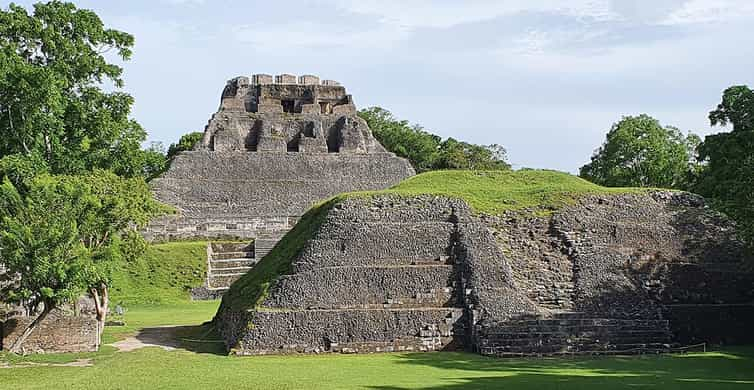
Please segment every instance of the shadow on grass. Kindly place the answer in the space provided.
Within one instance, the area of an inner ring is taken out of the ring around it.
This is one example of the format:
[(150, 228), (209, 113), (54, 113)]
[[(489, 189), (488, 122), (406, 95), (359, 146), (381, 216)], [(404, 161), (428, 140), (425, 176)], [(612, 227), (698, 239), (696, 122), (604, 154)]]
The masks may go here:
[[(463, 353), (435, 353), (403, 355), (400, 364), (428, 366), (439, 369), (468, 371), (471, 375), (459, 378), (452, 384), (438, 386), (416, 387), (373, 386), (369, 388), (385, 390), (415, 389), (453, 390), (460, 389), (596, 389), (610, 388), (707, 389), (733, 389), (754, 388), (754, 347), (740, 347), (724, 352), (692, 353), (681, 355), (661, 355), (625, 357), (587, 357), (520, 359), (498, 359)], [(483, 374), (475, 377), (471, 372)]]
[(175, 326), (149, 327), (141, 329), (134, 337), (138, 341), (149, 346), (156, 346), (173, 349), (179, 349), (201, 354), (227, 355), (224, 344), (210, 322), (205, 324), (192, 326)]

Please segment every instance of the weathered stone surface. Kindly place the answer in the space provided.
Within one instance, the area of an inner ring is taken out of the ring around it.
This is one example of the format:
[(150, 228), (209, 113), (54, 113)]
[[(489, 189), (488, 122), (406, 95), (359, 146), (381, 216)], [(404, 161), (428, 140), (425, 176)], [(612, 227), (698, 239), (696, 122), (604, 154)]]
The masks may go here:
[[(291, 262), (290, 274), (279, 277), (259, 309), (236, 313), (223, 304), (215, 320), (230, 350), (240, 354), (331, 351), (350, 352), (422, 345), (422, 335), (444, 333), (435, 350), (452, 344), (495, 356), (572, 353), (632, 353), (668, 351), (674, 342), (715, 339), (710, 326), (686, 327), (680, 322), (700, 313), (722, 313), (727, 322), (717, 324), (716, 332), (741, 331), (750, 317), (754, 281), (742, 243), (736, 238), (734, 226), (724, 217), (705, 207), (701, 198), (686, 193), (652, 192), (637, 194), (586, 197), (546, 218), (513, 213), (501, 216), (474, 216), (463, 201), (433, 196), (404, 197), (393, 195), (348, 198), (331, 207), (322, 224)], [(451, 328), (438, 327), (438, 322), (422, 316), (453, 309), (462, 314), (449, 320)], [(344, 337), (351, 347), (338, 349), (326, 346)]]
[[(99, 339), (97, 329), (97, 322), (94, 317), (87, 315), (74, 316), (57, 310), (50, 313), (24, 343), (21, 348), (24, 353), (82, 352), (97, 352)], [(18, 338), (28, 324), (36, 317), (14, 316), (0, 323), (0, 350), (7, 348)]]
[(152, 188), (158, 199), (177, 208), (181, 214), (154, 220), (143, 234), (149, 239), (165, 239), (195, 237), (209, 237), (278, 238), (292, 227), (303, 213), (317, 202), (343, 192), (384, 189), (415, 173), (408, 161), (387, 152), (372, 135), (366, 123), (357, 116), (352, 98), (342, 86), (326, 83), (321, 85), (315, 76), (305, 75), (298, 80), (293, 75), (278, 75), (274, 83), (271, 76), (259, 74), (251, 78), (241, 77), (230, 80), (223, 91), (219, 110), (209, 121), (202, 140), (193, 151), (181, 153), (172, 161), (170, 169), (159, 178), (152, 181)]

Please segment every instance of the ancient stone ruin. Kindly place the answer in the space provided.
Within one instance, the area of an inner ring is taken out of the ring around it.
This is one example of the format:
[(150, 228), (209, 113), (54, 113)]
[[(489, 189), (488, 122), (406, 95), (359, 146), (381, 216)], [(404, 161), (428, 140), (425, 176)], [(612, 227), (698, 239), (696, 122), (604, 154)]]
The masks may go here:
[[(68, 304), (54, 310), (40, 323), (38, 328), (27, 338), (21, 346), (21, 353), (93, 352), (97, 351), (101, 342), (94, 306), (94, 300), (83, 296), (73, 304)], [(27, 313), (19, 307), (6, 306), (7, 312), (3, 311), (0, 303), (0, 351), (8, 349), (23, 332), (26, 327), (37, 317), (39, 313)]]
[[(192, 151), (179, 154), (172, 162), (170, 169), (160, 178), (153, 180), (153, 191), (158, 199), (177, 208), (180, 214), (154, 221), (145, 232), (146, 237), (154, 239), (197, 237), (231, 237), (254, 238), (258, 248), (253, 248), (258, 258), (295, 224), (299, 217), (314, 204), (339, 193), (388, 188), (415, 173), (408, 161), (386, 151), (373, 136), (365, 121), (358, 117), (352, 97), (337, 82), (308, 75), (297, 77), (285, 74), (276, 76), (258, 74), (251, 77), (239, 77), (229, 80), (223, 91), (219, 111), (213, 115), (205, 129), (203, 140)], [(235, 278), (227, 278), (224, 288)]]
[[(705, 207), (701, 198), (685, 193), (656, 192), (638, 194), (590, 196), (545, 218), (516, 213), (500, 216), (475, 215), (463, 201), (430, 195), (411, 197), (388, 195), (348, 198), (321, 207), (320, 224), (290, 260), (289, 271), (272, 279), (269, 293), (258, 295), (242, 278), (226, 295), (214, 321), (232, 354), (257, 354), (304, 352), (343, 352), (420, 351), (464, 349), (495, 356), (542, 354), (660, 352), (699, 341), (741, 341), (751, 337), (746, 325), (752, 321), (752, 277), (743, 248), (730, 221)], [(282, 260), (273, 253), (261, 262)], [(285, 237), (279, 246), (296, 245)]]

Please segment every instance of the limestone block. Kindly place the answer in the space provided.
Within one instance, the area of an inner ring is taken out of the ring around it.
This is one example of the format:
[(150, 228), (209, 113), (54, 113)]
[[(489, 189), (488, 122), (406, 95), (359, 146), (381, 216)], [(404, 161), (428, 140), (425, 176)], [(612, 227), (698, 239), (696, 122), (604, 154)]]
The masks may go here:
[(326, 79), (327, 80), (322, 80), (321, 84), (324, 86), (340, 86), (340, 83), (334, 80), (330, 80)]
[(304, 85), (319, 85), (320, 82), (319, 77), (312, 75), (301, 75), (303, 76), (299, 76), (298, 83)]
[(273, 84), (273, 76), (268, 74), (254, 74), (252, 77), (252, 83), (256, 85), (262, 85)]
[(297, 84), (297, 79), (295, 75), (287, 74), (281, 74), (275, 76), (275, 83), (278, 84)]

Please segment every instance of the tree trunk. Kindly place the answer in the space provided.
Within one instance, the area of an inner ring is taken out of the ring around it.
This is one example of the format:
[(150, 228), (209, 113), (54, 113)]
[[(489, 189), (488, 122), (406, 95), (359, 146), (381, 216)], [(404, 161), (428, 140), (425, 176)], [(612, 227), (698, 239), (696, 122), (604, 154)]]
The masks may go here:
[(46, 303), (43, 311), (27, 326), (23, 333), (13, 342), (9, 349), (12, 353), (20, 353), (22, 345), (39, 325), (47, 316), (52, 310), (52, 305)]
[(91, 289), (91, 293), (94, 298), (95, 302), (95, 307), (98, 324), (98, 331), (100, 336), (104, 330), (104, 326), (106, 319), (108, 311), (109, 301), (109, 297), (107, 285), (102, 283), (97, 287)]

